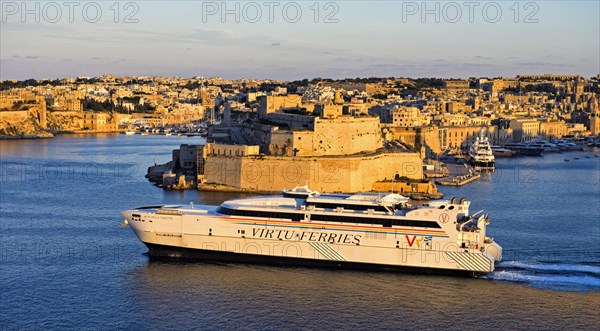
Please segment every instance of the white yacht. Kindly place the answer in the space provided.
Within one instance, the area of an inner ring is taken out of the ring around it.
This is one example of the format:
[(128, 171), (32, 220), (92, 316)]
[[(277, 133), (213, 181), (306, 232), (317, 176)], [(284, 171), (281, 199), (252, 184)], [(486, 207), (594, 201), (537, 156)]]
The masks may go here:
[(283, 191), (281, 195), (263, 196), (225, 201), (220, 206), (192, 205), (157, 205), (137, 208), (120, 213), (126, 218), (122, 225), (129, 225), (138, 237), (148, 248), (151, 256), (230, 262), (256, 263), (354, 269), (376, 269), (459, 274), (473, 276), (493, 272), (496, 264), (502, 257), (502, 247), (486, 234), (490, 219), (481, 211), (474, 214), (469, 213), (470, 202), (463, 198), (431, 202), (417, 206), (408, 205), (408, 199), (398, 194), (361, 193), (352, 195), (338, 194), (321, 194), (305, 186)]
[(526, 144), (530, 147), (543, 149), (544, 152), (559, 152), (561, 151), (559, 147), (555, 144), (542, 140), (537, 140)]
[(551, 141), (551, 143), (557, 145), (560, 151), (580, 151), (584, 149), (581, 145), (577, 145), (575, 142), (562, 139), (556, 139)]
[(479, 135), (469, 149), (469, 153), (470, 161), (477, 170), (488, 169), (495, 169), (495, 158), (490, 144), (488, 138), (484, 135), (484, 131), (482, 129)]

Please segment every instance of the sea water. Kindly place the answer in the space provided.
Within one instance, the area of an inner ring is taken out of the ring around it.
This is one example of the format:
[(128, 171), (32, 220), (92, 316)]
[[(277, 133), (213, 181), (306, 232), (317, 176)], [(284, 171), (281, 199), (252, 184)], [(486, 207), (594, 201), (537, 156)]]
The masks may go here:
[(193, 329), (401, 329), (442, 328), (472, 329), (493, 328), (592, 329), (600, 324), (600, 158), (594, 157), (600, 150), (549, 154), (541, 156), (497, 160), (497, 170), (464, 187), (440, 187), (447, 197), (464, 197), (472, 201), (471, 212), (483, 210), (490, 216), (489, 234), (504, 248), (504, 258), (494, 273), (475, 279), (376, 272), (343, 271), (230, 264), (187, 263), (168, 261), (152, 261), (144, 254), (147, 250), (129, 228), (120, 227), (120, 211), (147, 204), (213, 204), (244, 195), (231, 193), (163, 190), (150, 184), (144, 177), (148, 166), (170, 160), (172, 150), (183, 143), (194, 144), (204, 142), (200, 137), (100, 135), (74, 135), (45, 140), (0, 141), (0, 330)]

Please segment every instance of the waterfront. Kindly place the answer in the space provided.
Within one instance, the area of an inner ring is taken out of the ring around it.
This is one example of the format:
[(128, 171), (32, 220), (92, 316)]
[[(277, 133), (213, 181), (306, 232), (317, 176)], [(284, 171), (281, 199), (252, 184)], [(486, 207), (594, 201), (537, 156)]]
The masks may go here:
[[(201, 203), (216, 204), (241, 194), (191, 191), (166, 191), (152, 186), (144, 177), (147, 166), (170, 160), (172, 149), (183, 143), (199, 143), (202, 138), (182, 137), (106, 135), (78, 135), (31, 141), (1, 141), (0, 270), (0, 324), (3, 329), (119, 329), (266, 328), (270, 329), (381, 328), (471, 328), (502, 327), (558, 329), (563, 328), (591, 328), (600, 323), (600, 226), (597, 217), (600, 213), (600, 158), (564, 162), (565, 154), (497, 160), (497, 170), (463, 187), (440, 187), (447, 197), (464, 196), (473, 202), (471, 211), (486, 210), (492, 219), (489, 231), (505, 249), (504, 260), (498, 267), (498, 271), (484, 279), (471, 279), (364, 272), (350, 272), (258, 266), (155, 262), (143, 254), (146, 250), (129, 228), (119, 227), (119, 211), (137, 206), (158, 203)], [(584, 156), (582, 151), (567, 154)]]

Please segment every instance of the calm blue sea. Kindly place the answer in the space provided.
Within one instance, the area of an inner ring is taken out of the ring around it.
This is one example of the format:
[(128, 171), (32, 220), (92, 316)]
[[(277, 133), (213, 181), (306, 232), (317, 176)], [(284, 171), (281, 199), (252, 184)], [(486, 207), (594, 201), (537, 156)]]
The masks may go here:
[(471, 211), (486, 210), (492, 220), (489, 231), (504, 248), (504, 259), (494, 273), (481, 279), (471, 279), (370, 272), (355, 272), (242, 265), (161, 262), (149, 261), (146, 250), (129, 228), (121, 228), (119, 212), (135, 206), (158, 203), (199, 203), (216, 204), (240, 194), (187, 191), (167, 191), (152, 186), (144, 177), (148, 166), (169, 161), (172, 149), (183, 143), (199, 143), (201, 138), (165, 136), (77, 135), (44, 140), (0, 141), (0, 330), (229, 329), (419, 329), (423, 328), (478, 329), (491, 327), (529, 329), (596, 328), (600, 322), (600, 158), (593, 157), (599, 150), (497, 160), (497, 171), (461, 188), (439, 187), (448, 197), (463, 196), (472, 201)]

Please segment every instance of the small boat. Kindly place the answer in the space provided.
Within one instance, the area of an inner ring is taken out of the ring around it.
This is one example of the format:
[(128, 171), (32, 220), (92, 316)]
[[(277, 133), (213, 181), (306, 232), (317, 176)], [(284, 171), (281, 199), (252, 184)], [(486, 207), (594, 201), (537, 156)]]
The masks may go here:
[(576, 156), (575, 155), (574, 160), (579, 160), (579, 158), (580, 157)]
[(136, 133), (133, 131), (127, 131), (123, 134), (128, 135), (133, 135)]
[(565, 158), (564, 161), (566, 162), (571, 161), (567, 158)]
[(586, 159), (590, 159), (591, 157), (588, 155), (585, 156)]

